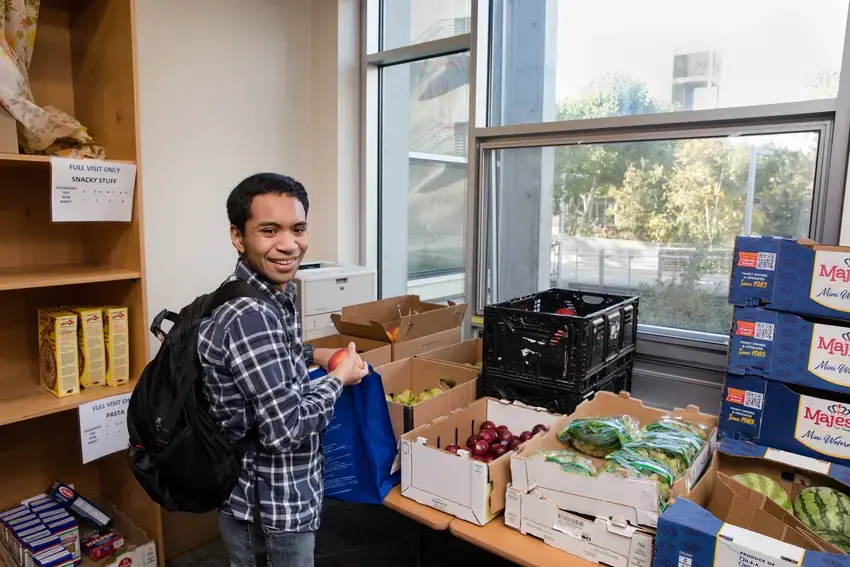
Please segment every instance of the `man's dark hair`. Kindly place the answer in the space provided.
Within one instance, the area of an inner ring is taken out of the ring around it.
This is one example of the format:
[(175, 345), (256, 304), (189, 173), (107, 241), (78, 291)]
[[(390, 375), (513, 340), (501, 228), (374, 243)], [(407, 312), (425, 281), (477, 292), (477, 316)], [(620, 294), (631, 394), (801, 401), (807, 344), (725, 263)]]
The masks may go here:
[(236, 227), (239, 231), (244, 233), (246, 223), (251, 218), (251, 207), (254, 197), (267, 194), (280, 195), (288, 195), (295, 198), (303, 205), (306, 215), (309, 208), (309, 202), (307, 192), (303, 185), (289, 176), (273, 173), (259, 173), (250, 176), (239, 183), (231, 192), (227, 200), (227, 213), (230, 224)]

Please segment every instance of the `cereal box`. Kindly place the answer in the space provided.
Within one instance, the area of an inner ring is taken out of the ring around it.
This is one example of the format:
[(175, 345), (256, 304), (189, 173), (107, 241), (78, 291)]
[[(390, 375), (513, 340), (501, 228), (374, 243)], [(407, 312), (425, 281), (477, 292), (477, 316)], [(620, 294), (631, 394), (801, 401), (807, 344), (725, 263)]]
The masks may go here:
[(70, 311), (57, 309), (38, 309), (38, 328), (40, 381), (43, 387), (58, 397), (79, 394), (80, 389), (78, 359), (77, 336), (77, 315)]
[(105, 373), (106, 375), (103, 318), (101, 309), (93, 307), (69, 307), (69, 310), (78, 316), (77, 332), (79, 369), (79, 374), (81, 386), (86, 388), (105, 385)]
[(128, 311), (127, 307), (111, 306), (101, 307), (103, 318), (103, 332), (106, 357), (105, 371), (105, 381), (108, 386), (117, 386), (129, 382), (129, 338)]

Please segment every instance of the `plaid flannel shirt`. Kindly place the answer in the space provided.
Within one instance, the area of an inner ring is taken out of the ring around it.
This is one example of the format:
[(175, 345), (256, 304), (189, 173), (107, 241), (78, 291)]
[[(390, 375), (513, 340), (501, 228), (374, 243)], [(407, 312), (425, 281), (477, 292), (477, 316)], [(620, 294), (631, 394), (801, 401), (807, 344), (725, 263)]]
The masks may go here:
[(280, 292), (241, 260), (228, 281), (239, 278), (268, 294), (274, 307), (252, 298), (236, 298), (219, 307), (200, 324), (198, 349), (204, 373), (204, 392), (213, 418), (231, 442), (239, 442), (253, 426), (258, 425), (261, 447), (255, 464), (252, 453), (244, 455), (242, 475), (222, 508), (240, 520), (251, 521), (254, 502), (253, 482), (259, 482), (263, 525), (291, 532), (314, 531), (318, 529), (323, 495), (323, 463), (320, 434), (332, 419), (334, 405), (342, 390), (342, 383), (336, 378), (324, 377), (310, 383), (305, 363), (292, 283)]

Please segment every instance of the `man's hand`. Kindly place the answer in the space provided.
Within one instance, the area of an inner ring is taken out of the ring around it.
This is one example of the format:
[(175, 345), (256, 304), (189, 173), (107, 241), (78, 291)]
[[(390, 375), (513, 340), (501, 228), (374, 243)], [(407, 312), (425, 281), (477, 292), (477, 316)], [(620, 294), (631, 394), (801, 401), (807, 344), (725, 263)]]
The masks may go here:
[(327, 366), (331, 357), (337, 349), (315, 348), (313, 352), (313, 362), (322, 368), (327, 369)]
[(344, 386), (354, 385), (360, 382), (368, 373), (368, 366), (356, 352), (356, 348), (354, 343), (350, 342), (348, 348), (348, 354), (334, 371), (328, 375), (334, 376), (340, 380)]

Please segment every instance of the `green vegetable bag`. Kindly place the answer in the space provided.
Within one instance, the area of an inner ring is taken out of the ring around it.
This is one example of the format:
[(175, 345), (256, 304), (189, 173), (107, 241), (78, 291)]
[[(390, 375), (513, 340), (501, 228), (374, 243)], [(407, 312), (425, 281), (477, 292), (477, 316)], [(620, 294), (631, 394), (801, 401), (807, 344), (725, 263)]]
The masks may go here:
[(639, 437), (639, 424), (632, 416), (624, 415), (622, 416), (579, 419), (573, 421), (557, 434), (558, 439), (564, 443), (570, 442), (574, 448), (583, 453), (596, 457), (603, 457), (620, 448), (625, 444)]
[(592, 461), (586, 457), (566, 450), (539, 450), (532, 453), (531, 458), (541, 458), (547, 462), (552, 462), (558, 464), (564, 472), (578, 474), (585, 476), (593, 477), (597, 476), (597, 471)]
[(708, 428), (703, 425), (690, 423), (686, 422), (680, 418), (671, 415), (667, 415), (654, 422), (646, 425), (643, 432), (670, 432), (690, 434), (695, 436), (703, 442), (707, 441), (709, 433)]
[(675, 478), (679, 478), (689, 467), (691, 463), (691, 449), (683, 443), (669, 439), (657, 439), (641, 439), (624, 445), (622, 450), (635, 453), (640, 456), (654, 461), (663, 465), (671, 471)]
[(670, 490), (675, 479), (673, 474), (668, 468), (657, 462), (640, 456), (630, 451), (622, 450), (610, 454), (606, 458), (606, 462), (600, 470), (600, 474), (610, 474), (638, 480), (650, 480), (655, 482), (659, 489), (659, 509), (663, 511), (669, 498)]

